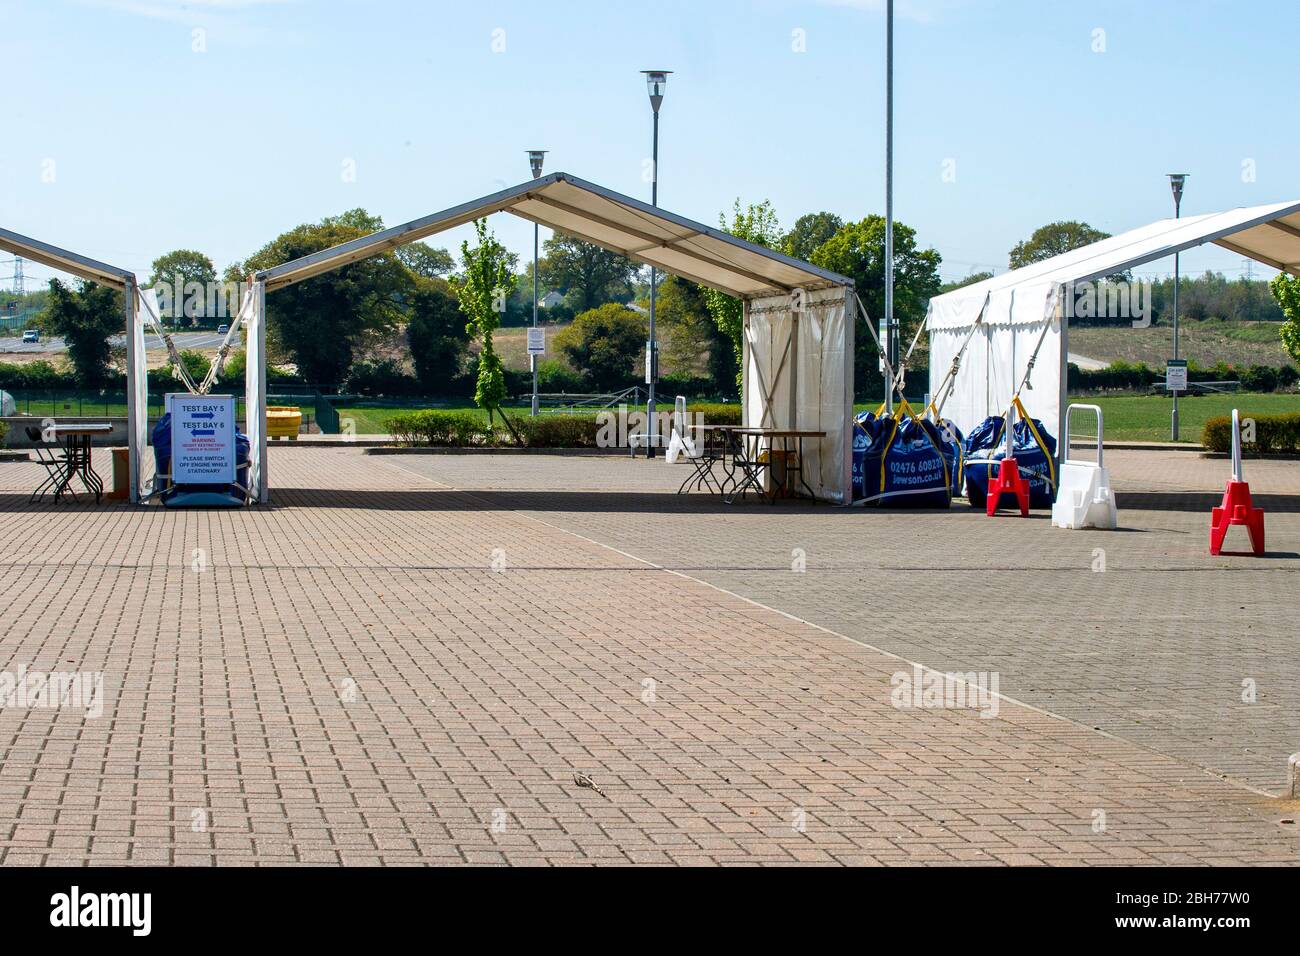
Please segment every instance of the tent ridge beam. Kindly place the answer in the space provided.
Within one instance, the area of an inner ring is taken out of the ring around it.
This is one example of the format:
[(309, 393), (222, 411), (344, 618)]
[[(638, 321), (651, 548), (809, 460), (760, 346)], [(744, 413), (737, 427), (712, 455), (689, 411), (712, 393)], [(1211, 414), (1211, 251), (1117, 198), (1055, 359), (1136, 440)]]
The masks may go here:
[(1237, 254), (1254, 259), (1279, 270), (1294, 274), (1299, 274), (1300, 264), (1287, 264), (1273, 258), (1264, 255), (1256, 251), (1249, 250), (1234, 243), (1227, 239), (1220, 238), (1215, 240), (1216, 244)]
[(125, 290), (128, 283), (134, 280), (133, 273), (29, 237), (0, 228), (0, 248), (22, 258), (120, 290)]
[[(744, 269), (718, 258), (675, 245), (704, 235), (700, 230), (693, 230), (687, 235), (664, 239), (634, 227), (620, 224), (606, 218), (536, 192), (530, 192), (524, 198), (590, 221), (610, 229), (628, 234), (650, 244), (643, 248), (629, 251), (623, 254), (634, 256), (656, 248), (666, 248), (714, 266), (720, 266), (761, 284), (788, 292), (793, 291), (792, 287)], [(657, 268), (665, 268), (652, 263)]]
[[(690, 272), (675, 267), (670, 273), (700, 285), (718, 290), (738, 298), (748, 298), (749, 296), (729, 288), (720, 288), (714, 283)], [(585, 241), (629, 258), (640, 258), (630, 250), (624, 249), (607, 242), (589, 239)], [(548, 224), (535, 218), (525, 211), (515, 208), (508, 208), (502, 211), (532, 223), (552, 228)]]
[(1300, 238), (1300, 229), (1279, 220), (1272, 220), (1266, 224), (1275, 229), (1283, 232), (1293, 237)]

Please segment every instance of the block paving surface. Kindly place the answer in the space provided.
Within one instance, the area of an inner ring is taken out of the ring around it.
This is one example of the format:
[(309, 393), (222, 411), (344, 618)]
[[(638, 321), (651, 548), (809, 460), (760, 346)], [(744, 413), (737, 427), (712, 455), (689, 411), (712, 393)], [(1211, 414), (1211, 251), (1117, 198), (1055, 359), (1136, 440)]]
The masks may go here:
[[(1297, 751), (1294, 618), (1300, 523), (1294, 511), (1270, 515), (1268, 559), (1207, 558), (1208, 513), (1178, 511), (1215, 484), (1142, 482), (1151, 453), (1111, 464), (1152, 496), (1122, 514), (1127, 532), (1056, 532), (1043, 517), (991, 521), (965, 513), (903, 515), (790, 504), (726, 507), (703, 495), (672, 495), (685, 472), (660, 462), (554, 456), (382, 456), (347, 447), (272, 450), (272, 505), (233, 511), (178, 511), (113, 503), (28, 504), (42, 473), (35, 463), (0, 464), (0, 554), (9, 596), (0, 628), (0, 670), (102, 672), (106, 691), (100, 717), (72, 707), (8, 706), (0, 711), (0, 862), (7, 864), (341, 865), (354, 864), (1293, 864), (1300, 849), (1295, 803), (1281, 799), (1287, 745)], [(1002, 695), (991, 708), (894, 707), (893, 682), (916, 662), (954, 671), (998, 670)], [(1285, 509), (1292, 465), (1268, 488), (1262, 462), (1257, 485)], [(1192, 479), (1227, 467), (1172, 451)], [(1105, 549), (1106, 571), (1091, 570), (1095, 548)], [(1256, 681), (1254, 703), (1242, 701), (1244, 679)]]

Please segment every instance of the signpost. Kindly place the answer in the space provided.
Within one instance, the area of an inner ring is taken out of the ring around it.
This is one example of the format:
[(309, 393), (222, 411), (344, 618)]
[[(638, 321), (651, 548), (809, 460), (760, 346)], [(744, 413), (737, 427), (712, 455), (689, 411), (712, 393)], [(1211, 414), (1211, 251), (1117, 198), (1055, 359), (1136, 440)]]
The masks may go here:
[(527, 347), (529, 356), (545, 356), (545, 329), (538, 327), (530, 327), (527, 332)]
[(229, 484), (236, 481), (236, 433), (235, 420), (236, 402), (234, 396), (173, 394), (168, 396), (168, 407), (171, 413), (172, 465), (172, 482), (178, 485), (192, 484), (196, 485)]
[(1166, 375), (1166, 390), (1175, 393), (1188, 391), (1188, 364), (1187, 360), (1170, 359), (1167, 364)]

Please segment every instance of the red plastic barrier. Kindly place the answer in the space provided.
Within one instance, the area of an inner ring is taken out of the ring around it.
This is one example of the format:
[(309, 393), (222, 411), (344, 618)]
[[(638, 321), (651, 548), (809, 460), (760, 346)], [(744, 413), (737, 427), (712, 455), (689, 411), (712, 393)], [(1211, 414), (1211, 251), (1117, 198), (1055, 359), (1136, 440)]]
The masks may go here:
[(1217, 556), (1221, 553), (1223, 542), (1229, 527), (1235, 525), (1246, 526), (1254, 555), (1265, 554), (1264, 510), (1252, 506), (1249, 484), (1243, 481), (1231, 480), (1227, 483), (1221, 507), (1212, 508), (1210, 536), (1210, 553)]
[(1014, 494), (1018, 502), (1021, 516), (1026, 518), (1029, 513), (1029, 484), (1021, 475), (1017, 461), (1013, 458), (1005, 458), (1001, 460), (997, 477), (991, 482), (986, 500), (986, 514), (994, 517), (1003, 494)]

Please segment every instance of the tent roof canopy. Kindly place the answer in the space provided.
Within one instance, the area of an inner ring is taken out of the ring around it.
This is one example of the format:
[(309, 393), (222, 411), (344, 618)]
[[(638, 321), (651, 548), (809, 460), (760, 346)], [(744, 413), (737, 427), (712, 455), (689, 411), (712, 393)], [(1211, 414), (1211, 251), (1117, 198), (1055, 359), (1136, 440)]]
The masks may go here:
[(127, 282), (135, 278), (130, 271), (118, 268), (4, 229), (0, 229), (0, 248), (24, 259), (36, 262), (77, 276), (81, 278), (119, 289), (125, 289)]
[(268, 292), (498, 212), (503, 211), (603, 247), (662, 270), (740, 298), (853, 284), (852, 280), (564, 173), (557, 172), (473, 201), (321, 251), (258, 273), (255, 279), (265, 282)]
[(1300, 200), (1197, 216), (1161, 220), (1139, 228), (932, 298), (929, 328), (956, 327), (974, 321), (969, 308), (961, 308), (974, 300), (983, 301), (987, 295), (1028, 287), (1050, 287), (1097, 280), (1210, 242), (1285, 272), (1300, 276)]

